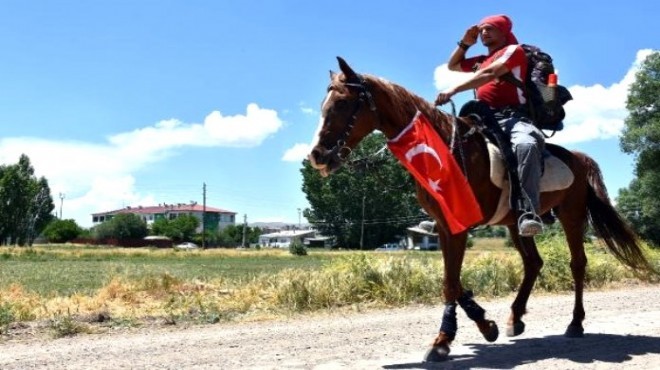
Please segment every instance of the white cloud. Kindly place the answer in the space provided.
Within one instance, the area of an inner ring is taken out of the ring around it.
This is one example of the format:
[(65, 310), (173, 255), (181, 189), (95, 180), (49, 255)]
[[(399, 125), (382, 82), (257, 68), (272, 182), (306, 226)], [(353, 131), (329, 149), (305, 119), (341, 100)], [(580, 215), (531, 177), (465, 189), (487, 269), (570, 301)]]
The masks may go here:
[(299, 105), (301, 112), (307, 115), (318, 115), (319, 113), (314, 109), (308, 106), (307, 105), (306, 103), (302, 102)]
[(300, 162), (307, 157), (308, 153), (310, 153), (312, 148), (311, 144), (297, 143), (292, 147), (286, 150), (282, 158), (283, 161), (292, 162)]
[(635, 60), (623, 78), (618, 82), (606, 87), (599, 84), (588, 86), (575, 85), (568, 87), (574, 99), (565, 105), (566, 117), (564, 122), (565, 128), (552, 138), (552, 142), (559, 143), (574, 143), (600, 139), (606, 139), (619, 136), (624, 126), (624, 121), (628, 114), (625, 104), (630, 86), (635, 81), (635, 76), (645, 58), (653, 52), (649, 48), (637, 52)]
[[(629, 86), (634, 82), (635, 74), (639, 69), (642, 62), (654, 50), (648, 49), (638, 51), (635, 60), (628, 71), (620, 81), (609, 86), (604, 86), (599, 84), (588, 86), (567, 86), (573, 96), (573, 100), (565, 104), (566, 116), (564, 123), (565, 128), (554, 136), (550, 141), (561, 144), (581, 142), (600, 139), (606, 139), (619, 136), (624, 125), (624, 120), (628, 113), (625, 107)], [(434, 72), (435, 87), (440, 91), (457, 84), (469, 77), (467, 73), (449, 71), (446, 64), (437, 67)]]
[(260, 108), (255, 104), (249, 104), (245, 115), (224, 116), (218, 111), (211, 112), (201, 124), (197, 123), (187, 124), (174, 119), (159, 122), (151, 126), (111, 136), (106, 143), (97, 144), (74, 141), (56, 141), (39, 138), (25, 137), (6, 138), (0, 140), (0, 164), (15, 164), (22, 153), (29, 157), (37, 175), (47, 177), (58, 212), (60, 204), (59, 193), (65, 193), (63, 218), (74, 218), (81, 226), (91, 226), (91, 213), (115, 209), (132, 204), (156, 204), (149, 194), (140, 194), (135, 191), (133, 173), (148, 165), (172, 155), (172, 149), (185, 146), (218, 147), (252, 147), (260, 145), (265, 139), (279, 130), (283, 124), (276, 111)]
[(434, 82), (435, 86), (438, 91), (443, 91), (448, 88), (455, 86), (467, 80), (473, 73), (457, 72), (449, 70), (447, 64), (443, 64), (435, 68), (434, 73)]

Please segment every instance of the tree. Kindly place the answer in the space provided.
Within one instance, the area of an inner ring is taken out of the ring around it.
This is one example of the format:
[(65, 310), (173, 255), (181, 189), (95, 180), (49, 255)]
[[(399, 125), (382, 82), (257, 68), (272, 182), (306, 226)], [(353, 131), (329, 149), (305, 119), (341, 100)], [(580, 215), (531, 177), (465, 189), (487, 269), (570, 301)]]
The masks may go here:
[(164, 218), (156, 220), (152, 226), (152, 233), (155, 235), (164, 235), (178, 242), (192, 240), (196, 233), (196, 231), (200, 224), (200, 220), (196, 216), (183, 214), (171, 220), (169, 220)]
[(652, 53), (645, 59), (635, 77), (635, 81), (630, 88), (626, 105), (629, 114), (625, 121), (625, 126), (620, 141), (621, 148), (626, 153), (633, 154), (635, 158), (635, 173), (636, 177), (627, 188), (620, 191), (617, 201), (617, 207), (639, 234), (643, 238), (656, 246), (660, 246), (660, 199), (657, 195), (660, 190), (660, 52), (656, 51)]
[(386, 242), (390, 242), (406, 234), (406, 228), (428, 218), (422, 212), (416, 198), (414, 180), (388, 151), (377, 152), (385, 145), (386, 139), (381, 133), (373, 133), (364, 139), (351, 155), (352, 166), (348, 167), (344, 166), (331, 176), (324, 178), (305, 160), (301, 170), (303, 178), (302, 188), (312, 208), (304, 210), (305, 217), (323, 234), (335, 237), (339, 245), (351, 248), (372, 248)]
[[(243, 225), (229, 225), (217, 232), (217, 242), (220, 246), (229, 247), (238, 246), (242, 244), (243, 236)], [(246, 242), (247, 245), (258, 242), (261, 229), (256, 227), (245, 226)]]
[(95, 228), (95, 237), (98, 239), (114, 238), (119, 239), (138, 239), (143, 238), (147, 235), (148, 231), (146, 223), (140, 216), (129, 213), (116, 214), (112, 219), (111, 219), (102, 223)]
[(81, 235), (83, 231), (77, 224), (73, 219), (62, 220), (60, 219), (54, 219), (47, 225), (43, 232), (44, 237), (50, 242), (55, 243), (62, 243), (70, 241), (76, 238)]
[(52, 218), (51, 213), (54, 207), (47, 180), (43, 177), (37, 178), (34, 174), (34, 170), (28, 157), (23, 154), (16, 165), (0, 166), (0, 241), (21, 245), (31, 245), (34, 239), (45, 227)]

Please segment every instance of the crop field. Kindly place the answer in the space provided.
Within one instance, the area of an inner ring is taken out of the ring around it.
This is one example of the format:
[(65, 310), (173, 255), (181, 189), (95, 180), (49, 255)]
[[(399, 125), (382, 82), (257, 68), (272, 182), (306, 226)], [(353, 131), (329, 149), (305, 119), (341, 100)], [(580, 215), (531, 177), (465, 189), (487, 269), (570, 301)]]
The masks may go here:
[[(30, 248), (0, 247), (0, 333), (7, 333), (14, 322), (47, 321), (60, 336), (81, 331), (96, 319), (106, 325), (140, 325), (147, 320), (161, 320), (167, 323), (260, 320), (298, 313), (327, 310), (401, 306), (408, 304), (437, 304), (441, 302), (442, 280), (442, 256), (440, 252), (409, 251), (391, 252), (310, 250), (307, 256), (294, 256), (286, 250), (270, 249), (224, 249), (192, 250), (107, 248), (71, 245), (43, 245)], [(467, 252), (462, 278), (465, 287), (474, 290), (477, 295), (495, 297), (514, 293), (522, 278), (522, 268), (516, 251), (504, 245), (503, 239), (478, 239)], [(597, 245), (587, 247), (589, 259), (587, 289), (596, 289), (621, 282), (634, 281), (657, 283), (657, 277), (640, 276), (624, 267)], [(568, 291), (572, 289), (568, 250), (560, 239), (543, 243), (539, 247), (546, 263), (535, 290), (550, 291)], [(648, 258), (660, 269), (659, 252), (648, 250)]]

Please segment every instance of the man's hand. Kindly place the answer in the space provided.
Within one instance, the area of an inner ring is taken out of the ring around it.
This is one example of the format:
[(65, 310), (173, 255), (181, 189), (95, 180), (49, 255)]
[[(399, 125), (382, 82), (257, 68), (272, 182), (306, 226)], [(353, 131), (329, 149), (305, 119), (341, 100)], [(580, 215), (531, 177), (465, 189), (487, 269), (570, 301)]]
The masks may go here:
[(479, 34), (479, 29), (478, 25), (474, 25), (472, 26), (466, 30), (465, 34), (462, 39), (463, 43), (470, 46), (474, 45), (477, 41)]
[(445, 91), (438, 94), (436, 99), (435, 102), (435, 106), (439, 106), (444, 104), (448, 102), (455, 93), (451, 90), (445, 90)]

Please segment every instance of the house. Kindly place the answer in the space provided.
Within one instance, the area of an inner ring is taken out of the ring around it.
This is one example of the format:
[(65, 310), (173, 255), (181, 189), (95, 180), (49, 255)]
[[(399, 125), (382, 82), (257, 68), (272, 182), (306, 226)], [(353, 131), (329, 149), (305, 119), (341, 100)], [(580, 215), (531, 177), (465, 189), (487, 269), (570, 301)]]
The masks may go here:
[(419, 225), (406, 228), (408, 232), (406, 243), (406, 249), (432, 250), (439, 250), (438, 235), (435, 231), (435, 222), (431, 221), (422, 221)]
[(294, 242), (299, 242), (305, 244), (306, 237), (314, 237), (316, 234), (316, 230), (285, 230), (271, 233), (263, 234), (259, 236), (259, 245), (266, 247), (287, 248)]
[[(115, 215), (128, 213), (140, 216), (149, 225), (159, 219), (165, 219), (172, 220), (181, 215), (191, 215), (197, 217), (200, 221), (200, 225), (203, 218), (207, 221), (205, 227), (207, 231), (211, 231), (220, 230), (229, 225), (234, 225), (236, 213), (221, 209), (207, 206), (205, 207), (194, 202), (189, 204), (160, 204), (157, 206), (148, 206), (126, 207), (118, 210), (96, 213), (92, 214), (93, 226), (112, 219)], [(200, 226), (197, 232), (201, 232), (202, 227)]]

